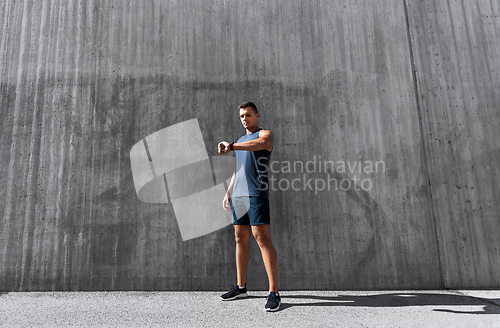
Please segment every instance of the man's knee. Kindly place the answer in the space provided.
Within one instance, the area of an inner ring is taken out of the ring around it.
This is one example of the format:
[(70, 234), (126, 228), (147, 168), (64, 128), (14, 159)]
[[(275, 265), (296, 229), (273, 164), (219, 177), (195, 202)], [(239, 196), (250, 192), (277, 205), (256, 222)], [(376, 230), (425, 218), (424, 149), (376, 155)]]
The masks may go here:
[(235, 239), (236, 243), (240, 244), (244, 244), (248, 243), (250, 234), (249, 231), (239, 230), (241, 231), (235, 231)]
[(259, 245), (264, 245), (270, 242), (270, 236), (268, 230), (263, 227), (255, 226), (257, 227), (254, 227), (252, 232), (255, 239)]

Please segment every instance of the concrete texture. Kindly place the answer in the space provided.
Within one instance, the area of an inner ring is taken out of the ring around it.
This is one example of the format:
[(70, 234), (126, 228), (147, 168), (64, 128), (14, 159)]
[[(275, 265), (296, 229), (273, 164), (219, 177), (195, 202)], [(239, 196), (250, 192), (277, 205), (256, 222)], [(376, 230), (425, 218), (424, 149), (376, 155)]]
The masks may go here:
[(500, 293), (496, 291), (382, 291), (376, 292), (346, 291), (282, 291), (283, 296), (281, 310), (274, 313), (268, 313), (263, 310), (267, 294), (263, 292), (251, 292), (248, 298), (225, 303), (219, 299), (220, 292), (56, 292), (8, 293), (0, 295), (1, 325), (5, 327), (195, 327), (376, 327), (500, 327)]
[[(499, 12), (497, 1), (256, 1), (251, 2), (207, 1), (6, 1), (0, 1), (0, 231), (0, 291), (53, 290), (219, 290), (235, 282), (234, 244), (231, 226), (183, 243), (172, 205), (141, 203), (135, 192), (129, 155), (132, 147), (147, 136), (171, 125), (197, 117), (209, 157), (216, 155), (216, 143), (222, 140), (235, 140), (244, 133), (236, 114), (236, 105), (251, 99), (261, 109), (261, 125), (274, 131), (277, 188), (298, 178), (300, 190), (271, 190), (273, 238), (280, 258), (280, 285), (282, 289), (374, 289), (499, 288), (500, 279), (499, 178), (498, 114), (500, 69)], [(265, 272), (255, 242), (249, 265), (248, 284), (266, 290)], [(292, 172), (283, 170), (287, 162), (332, 161), (337, 167)], [(331, 183), (331, 190), (309, 189), (306, 181)], [(384, 162), (383, 169), (372, 170), (360, 165)]]
[(433, 213), (436, 218), (441, 258), (445, 285), (450, 288), (465, 286), (480, 288), (484, 286), (500, 286), (499, 246), (498, 242), (500, 210), (498, 199), (500, 184), (500, 177), (498, 163), (500, 152), (499, 110), (500, 96), (500, 43), (497, 38), (500, 26), (500, 5), (497, 1), (463, 4), (452, 1), (416, 1), (411, 3), (409, 10), (417, 76), (419, 101), (422, 113), (422, 126), (423, 146), (426, 152), (431, 189)]

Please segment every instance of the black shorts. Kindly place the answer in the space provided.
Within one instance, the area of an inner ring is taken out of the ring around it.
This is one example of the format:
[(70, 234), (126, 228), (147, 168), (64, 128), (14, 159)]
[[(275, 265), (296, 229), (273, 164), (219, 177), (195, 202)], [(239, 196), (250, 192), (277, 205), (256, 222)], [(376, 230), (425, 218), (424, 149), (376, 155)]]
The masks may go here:
[(249, 197), (236, 197), (232, 199), (232, 204), (231, 204), (233, 219), (233, 225), (255, 225), (270, 224), (270, 217), (269, 200), (255, 196)]

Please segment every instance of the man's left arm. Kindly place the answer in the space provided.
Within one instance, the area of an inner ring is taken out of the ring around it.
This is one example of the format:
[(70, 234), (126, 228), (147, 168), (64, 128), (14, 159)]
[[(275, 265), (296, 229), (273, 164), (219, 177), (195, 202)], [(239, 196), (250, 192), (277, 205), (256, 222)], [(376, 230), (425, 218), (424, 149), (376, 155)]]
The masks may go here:
[[(257, 138), (256, 139), (238, 143), (233, 143), (233, 150), (237, 150), (256, 151), (266, 149), (271, 152), (273, 145), (273, 140), (274, 138), (272, 132), (268, 130), (260, 130)], [(224, 141), (219, 144), (219, 153), (225, 154), (230, 151), (230, 143)]]

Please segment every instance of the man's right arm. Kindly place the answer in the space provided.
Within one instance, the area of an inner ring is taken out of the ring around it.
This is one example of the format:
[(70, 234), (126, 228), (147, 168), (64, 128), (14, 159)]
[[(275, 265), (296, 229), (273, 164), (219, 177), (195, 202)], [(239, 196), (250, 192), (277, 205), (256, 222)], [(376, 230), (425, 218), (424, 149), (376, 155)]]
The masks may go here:
[(223, 208), (228, 211), (230, 210), (230, 205), (229, 201), (230, 201), (234, 185), (235, 181), (235, 175), (233, 172), (233, 175), (231, 179), (231, 181), (227, 190), (225, 196), (223, 200)]

